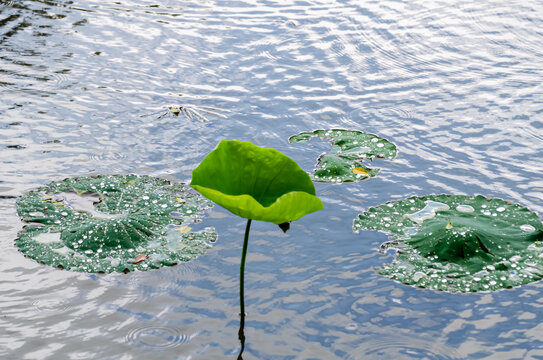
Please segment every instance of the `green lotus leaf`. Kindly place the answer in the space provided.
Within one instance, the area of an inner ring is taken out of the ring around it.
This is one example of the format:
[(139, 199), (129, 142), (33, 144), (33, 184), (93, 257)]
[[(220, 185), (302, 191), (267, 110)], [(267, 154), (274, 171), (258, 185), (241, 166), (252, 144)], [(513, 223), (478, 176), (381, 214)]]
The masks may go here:
[(379, 171), (379, 169), (371, 169), (367, 167), (360, 162), (351, 160), (346, 160), (335, 155), (327, 154), (323, 154), (318, 160), (316, 168), (313, 175), (313, 180), (321, 182), (351, 182), (363, 180), (376, 175)]
[(392, 235), (391, 240), (382, 245), (381, 250), (385, 251), (389, 248), (397, 249), (397, 255), (391, 264), (384, 265), (378, 272), (402, 283), (420, 287), (453, 292), (469, 292), (495, 290), (517, 286), (539, 280), (543, 277), (543, 246), (539, 245), (543, 238), (543, 225), (537, 215), (526, 208), (500, 199), (489, 199), (482, 196), (470, 197), (462, 195), (433, 195), (424, 197), (415, 197), (391, 202), (369, 209), (354, 221), (353, 230), (369, 229), (388, 233)]
[(123, 272), (171, 266), (183, 261), (188, 261), (207, 250), (216, 239), (217, 235), (212, 227), (194, 232), (187, 224), (200, 221), (202, 213), (211, 206), (209, 202), (182, 184), (173, 184), (165, 180), (147, 176), (125, 175), (101, 175), (93, 177), (79, 177), (51, 183), (22, 196), (17, 203), (18, 213), (26, 225), (19, 233), (15, 244), (26, 256), (45, 264), (74, 271), (95, 272)]
[(329, 140), (333, 147), (334, 153), (327, 153), (319, 157), (313, 176), (313, 180), (319, 182), (350, 182), (364, 180), (375, 176), (379, 171), (379, 169), (370, 169), (361, 164), (364, 159), (384, 158), (389, 159), (394, 159), (397, 153), (396, 146), (387, 140), (373, 134), (365, 133), (358, 131), (339, 129), (331, 129), (329, 130), (316, 130), (312, 132), (303, 132), (289, 138), (289, 142), (294, 143), (308, 140), (313, 137), (317, 136), (324, 140)]
[(323, 208), (322, 202), (315, 195), (315, 188), (309, 176), (290, 158), (276, 150), (272, 149), (261, 148), (249, 142), (222, 140), (213, 151), (208, 154), (197, 168), (193, 170), (191, 186), (203, 195), (233, 213), (246, 219), (266, 221), (279, 224), (296, 220), (305, 215)]

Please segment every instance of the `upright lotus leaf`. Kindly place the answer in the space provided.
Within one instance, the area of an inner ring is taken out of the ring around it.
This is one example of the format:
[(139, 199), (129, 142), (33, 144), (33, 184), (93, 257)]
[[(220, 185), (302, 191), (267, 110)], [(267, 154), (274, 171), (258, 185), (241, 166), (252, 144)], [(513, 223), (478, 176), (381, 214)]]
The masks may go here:
[(303, 171), (296, 162), (276, 150), (261, 148), (249, 142), (223, 140), (218, 145), (202, 162), (197, 168), (193, 170), (191, 186), (205, 196), (238, 216), (248, 219), (245, 232), (240, 265), (240, 326), (238, 334), (241, 345), (241, 349), (237, 359), (242, 359), (245, 342), (244, 328), (245, 318), (244, 291), (244, 272), (251, 221), (256, 220), (271, 222), (279, 225), (282, 230), (286, 232), (289, 227), (289, 222), (296, 220), (305, 215), (323, 209), (323, 204), (315, 194), (315, 188), (308, 174)]
[(397, 153), (396, 146), (387, 140), (373, 134), (364, 133), (359, 131), (336, 129), (328, 130), (316, 130), (312, 132), (303, 132), (289, 138), (289, 142), (294, 143), (308, 140), (313, 137), (317, 136), (324, 140), (329, 140), (333, 147), (334, 153), (327, 153), (320, 156), (317, 162), (316, 168), (313, 174), (313, 180), (319, 182), (351, 182), (363, 180), (373, 177), (379, 172), (379, 169), (370, 169), (361, 164), (364, 159), (384, 158), (389, 159), (394, 159)]
[(432, 195), (424, 197), (415, 197), (391, 202), (369, 209), (354, 221), (354, 230), (369, 229), (393, 234), (391, 240), (381, 246), (383, 251), (389, 248), (397, 249), (397, 255), (391, 264), (384, 265), (378, 272), (403, 283), (420, 287), (453, 292), (471, 292), (504, 289), (543, 279), (543, 246), (539, 245), (543, 238), (543, 225), (537, 215), (526, 208), (500, 199), (488, 199), (482, 196), (470, 197), (462, 195)]
[(193, 170), (191, 186), (206, 197), (235, 214), (247, 219), (265, 221), (279, 224), (296, 220), (305, 215), (323, 208), (322, 202), (315, 195), (315, 188), (310, 178), (299, 166), (296, 162), (274, 149), (261, 148), (249, 142), (223, 140), (218, 145), (216, 149), (209, 153), (197, 168)]
[(218, 236), (211, 227), (194, 233), (186, 224), (199, 221), (202, 213), (212, 204), (182, 184), (172, 184), (165, 180), (147, 176), (125, 175), (101, 175), (93, 177), (79, 177), (51, 183), (22, 196), (17, 203), (18, 213), (26, 225), (18, 235), (16, 246), (27, 256), (45, 264), (74, 271), (95, 272), (123, 272), (171, 266), (183, 261), (188, 261), (208, 249)]

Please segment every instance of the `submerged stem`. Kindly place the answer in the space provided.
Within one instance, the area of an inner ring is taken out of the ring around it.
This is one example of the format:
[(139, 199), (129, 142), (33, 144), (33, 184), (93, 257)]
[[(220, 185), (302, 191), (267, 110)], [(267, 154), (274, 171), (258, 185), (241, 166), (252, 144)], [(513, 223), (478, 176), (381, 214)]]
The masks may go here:
[(241, 344), (241, 348), (240, 352), (238, 356), (238, 360), (242, 360), (242, 354), (244, 350), (245, 342), (244, 328), (245, 320), (245, 314), (244, 291), (244, 273), (246, 257), (250, 229), (251, 223), (251, 219), (248, 219), (245, 231), (244, 240), (241, 259), (240, 266), (240, 326), (238, 334), (239, 339)]

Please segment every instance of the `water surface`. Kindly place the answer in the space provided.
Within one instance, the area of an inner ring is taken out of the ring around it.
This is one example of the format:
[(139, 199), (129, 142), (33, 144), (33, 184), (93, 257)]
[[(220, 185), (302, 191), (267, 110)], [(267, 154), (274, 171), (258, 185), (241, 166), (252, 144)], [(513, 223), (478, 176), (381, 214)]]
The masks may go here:
[[(394, 256), (376, 252), (387, 236), (371, 232), (351, 233), (352, 220), (363, 210), (389, 200), (432, 193), (480, 194), (510, 200), (543, 214), (543, 3), (536, 1), (290, 1), (46, 1), (0, 0), (0, 330), (0, 356), (4, 359), (212, 359), (235, 358), (238, 348), (238, 276), (244, 221), (216, 207), (206, 223), (216, 226), (220, 238), (211, 252), (188, 264), (158, 271), (100, 276), (55, 270), (23, 257), (12, 243), (22, 226), (15, 212), (16, 197), (53, 180), (102, 173), (135, 173), (188, 181), (192, 170), (221, 139), (238, 139), (281, 150), (310, 172), (318, 155), (329, 148), (324, 142), (288, 144), (289, 135), (320, 128), (340, 127), (375, 133), (396, 143), (400, 153), (395, 161), (374, 160), (382, 172), (372, 180), (350, 184), (316, 184), (326, 209), (296, 221), (286, 235), (270, 224), (254, 222), (246, 270), (247, 344), (245, 359), (543, 359), (543, 284), (539, 283), (494, 293), (448, 294), (404, 286), (376, 274), (374, 269)], [(208, 123), (166, 113), (170, 104), (220, 108), (227, 118), (208, 116)]]

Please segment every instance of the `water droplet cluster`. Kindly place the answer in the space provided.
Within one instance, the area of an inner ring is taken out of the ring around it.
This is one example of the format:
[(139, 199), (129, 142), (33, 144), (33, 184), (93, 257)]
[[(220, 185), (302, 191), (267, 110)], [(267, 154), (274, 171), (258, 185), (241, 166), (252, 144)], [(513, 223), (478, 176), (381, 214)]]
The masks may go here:
[(414, 197), (390, 202), (369, 209), (354, 221), (353, 230), (369, 229), (388, 233), (392, 235), (391, 240), (383, 245), (381, 251), (385, 252), (389, 248), (397, 249), (395, 259), (378, 270), (379, 273), (405, 284), (442, 291), (459, 292), (472, 292), (504, 289), (539, 280), (543, 277), (543, 226), (538, 216), (526, 208), (500, 199), (489, 199), (482, 196), (471, 197), (460, 195), (432, 195), (425, 197)]
[(303, 132), (289, 138), (289, 142), (293, 143), (308, 140), (312, 137), (317, 136), (324, 140), (329, 140), (333, 147), (334, 153), (325, 153), (318, 158), (316, 168), (313, 174), (313, 180), (319, 182), (339, 183), (346, 182), (351, 182), (363, 180), (373, 177), (379, 172), (379, 169), (370, 169), (363, 165), (363, 160), (377, 158), (394, 159), (396, 156), (396, 146), (387, 140), (376, 135), (365, 133), (358, 131), (338, 129), (331, 129), (329, 130), (316, 130), (312, 132)]
[[(180, 262), (188, 261), (210, 248), (217, 236), (213, 228), (208, 228), (194, 233), (184, 224), (200, 221), (202, 213), (212, 204), (182, 184), (173, 184), (165, 180), (146, 176), (124, 175), (101, 176), (72, 178), (48, 184), (21, 197), (17, 204), (18, 213), (26, 225), (18, 235), (16, 246), (27, 256), (42, 263), (69, 270), (98, 273), (140, 271), (174, 265)], [(190, 230), (182, 232), (175, 230), (182, 224)]]

